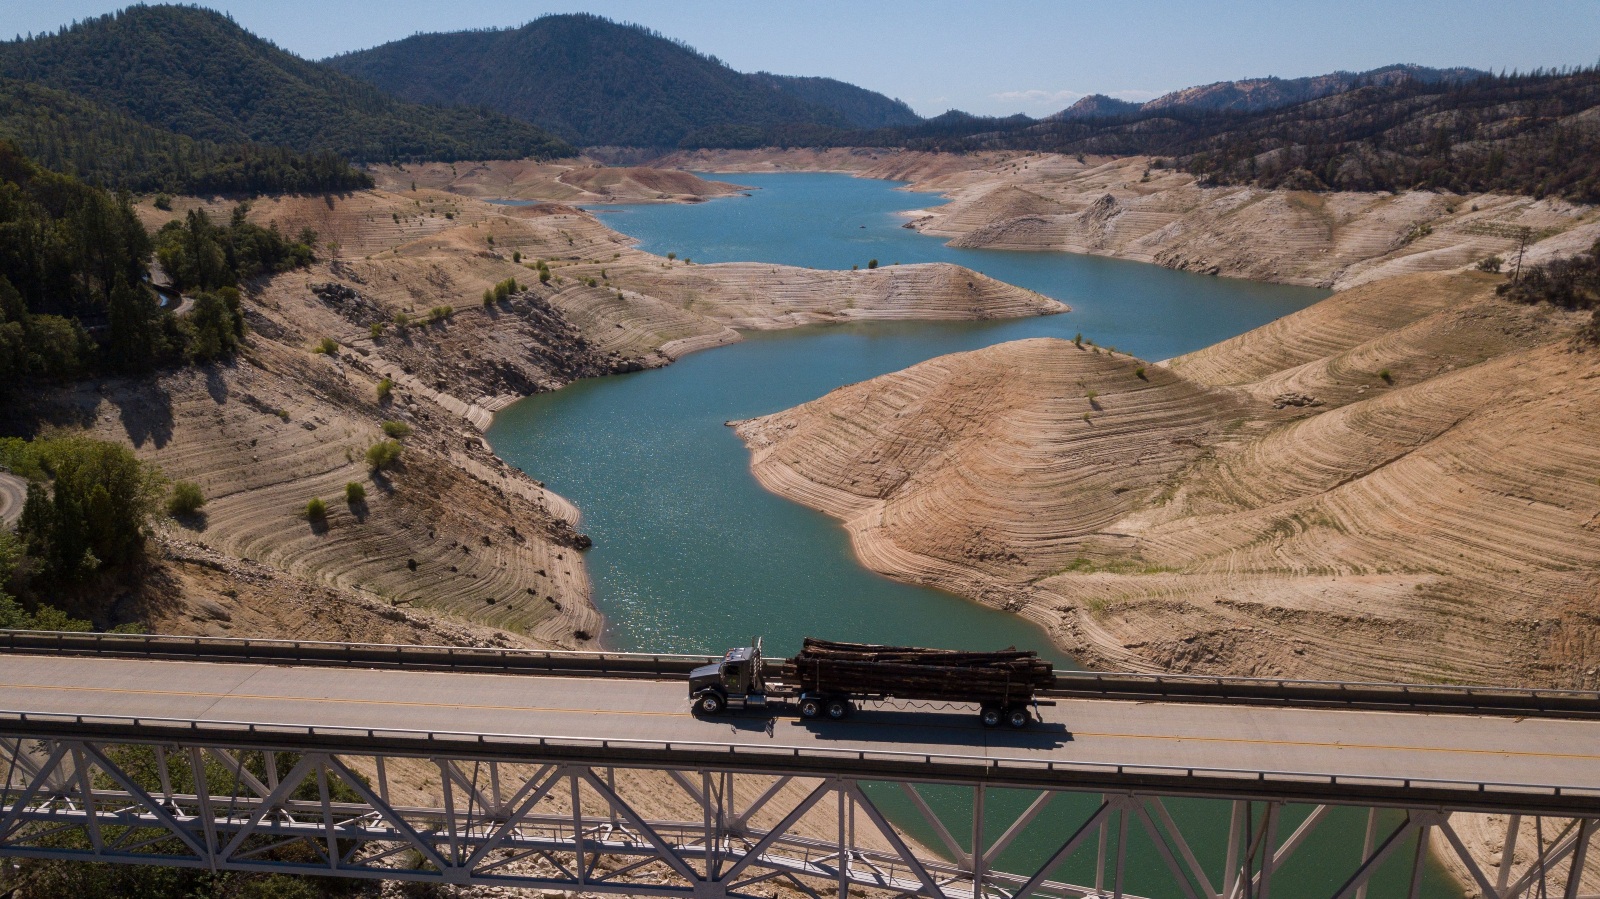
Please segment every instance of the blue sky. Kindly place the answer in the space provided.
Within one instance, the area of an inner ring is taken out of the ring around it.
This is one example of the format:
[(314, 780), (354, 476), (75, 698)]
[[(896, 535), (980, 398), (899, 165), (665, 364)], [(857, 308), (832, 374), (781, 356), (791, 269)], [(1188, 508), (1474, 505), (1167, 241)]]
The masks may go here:
[[(309, 59), (371, 46), (414, 33), (521, 24), (548, 12), (587, 11), (646, 25), (719, 57), (739, 70), (836, 77), (903, 99), (924, 115), (958, 107), (977, 114), (1048, 114), (1093, 91), (1139, 101), (1179, 87), (1251, 76), (1298, 76), (1402, 62), (1506, 69), (1595, 63), (1600, 57), (1600, 3), (1595, 0), (1453, 0), (1278, 2), (1070, 2), (1066, 0), (915, 0), (738, 0), (593, 0), (573, 3), (556, 0), (404, 0), (209, 0), (201, 4), (227, 12), (249, 29)], [(0, 36), (42, 31), (126, 5), (105, 0), (3, 0), (0, 4)]]

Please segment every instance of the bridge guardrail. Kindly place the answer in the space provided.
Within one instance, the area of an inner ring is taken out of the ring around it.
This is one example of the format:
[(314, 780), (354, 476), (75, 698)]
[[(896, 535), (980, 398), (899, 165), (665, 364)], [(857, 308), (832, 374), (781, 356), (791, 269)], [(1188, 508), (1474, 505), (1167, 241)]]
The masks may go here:
[(13, 738), (100, 739), (290, 750), (311, 749), (348, 754), (392, 752), (524, 760), (561, 760), (639, 767), (733, 766), (806, 775), (842, 774), (870, 778), (874, 775), (932, 782), (975, 782), (1060, 789), (1121, 790), (1154, 785), (1194, 795), (1252, 793), (1295, 801), (1366, 804), (1449, 806), (1468, 811), (1516, 810), (1535, 812), (1594, 814), (1600, 807), (1600, 784), (1542, 784), (1300, 771), (1257, 770), (822, 747), (756, 746), (704, 741), (668, 741), (527, 734), (480, 733), (129, 716), (64, 714), (0, 710), (0, 735)]
[(690, 655), (352, 643), (245, 638), (0, 630), (0, 653), (103, 656), (178, 661), (236, 662), (504, 674), (578, 673), (621, 678), (652, 678), (685, 674), (694, 667), (717, 661), (720, 657)]
[[(238, 662), (506, 674), (568, 673), (620, 678), (680, 678), (695, 667), (717, 661), (718, 656), (349, 643), (271, 639), (0, 630), (0, 652), (100, 656), (191, 661)], [(1059, 671), (1052, 689), (1040, 692), (1042, 697), (1373, 709), (1600, 719), (1600, 691), (1366, 682), (1348, 682), (1218, 676), (1075, 671)]]
[(1600, 692), (1577, 690), (1366, 682), (1347, 682), (1245, 677), (1072, 671), (1057, 673), (1054, 688), (1041, 694), (1056, 698), (1094, 698), (1286, 706), (1291, 707), (1335, 707), (1376, 710), (1405, 710), (1543, 717), (1600, 718)]

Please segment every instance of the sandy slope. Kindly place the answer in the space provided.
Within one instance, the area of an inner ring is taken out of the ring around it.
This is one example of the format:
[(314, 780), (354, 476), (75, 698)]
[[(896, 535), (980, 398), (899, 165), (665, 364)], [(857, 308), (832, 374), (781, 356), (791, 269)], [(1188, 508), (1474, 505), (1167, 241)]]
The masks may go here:
[[(912, 181), (908, 189), (943, 193), (950, 202), (918, 211), (907, 225), (961, 247), (1070, 252), (1114, 256), (1199, 272), (1277, 282), (1343, 288), (1398, 274), (1457, 269), (1491, 255), (1514, 256), (1519, 227), (1530, 228), (1536, 240), (1570, 233), (1567, 249), (1585, 247), (1600, 235), (1600, 211), (1558, 200), (1498, 195), (1459, 196), (1419, 191), (1399, 193), (1315, 193), (1265, 190), (1249, 187), (1201, 187), (1187, 174), (1157, 167), (1146, 157), (1076, 159), (1052, 154), (992, 153), (961, 155), (859, 148), (827, 150), (706, 151), (668, 155), (654, 164), (715, 171), (843, 171), (866, 177)], [(1566, 245), (1548, 241), (1546, 253)]]
[[(768, 488), (845, 520), (865, 564), (898, 577), (948, 587), (1036, 619), (1089, 664), (1114, 668), (1596, 686), (1600, 641), (1593, 617), (1600, 560), (1600, 424), (1600, 353), (1570, 347), (1571, 316), (1497, 301), (1491, 275), (1417, 275), (1356, 288), (1284, 320), (1137, 376), (1138, 361), (1058, 341), (1032, 340), (936, 359), (738, 427), (753, 452), (753, 470)], [(1319, 405), (1274, 407), (1290, 393), (1313, 396)]]

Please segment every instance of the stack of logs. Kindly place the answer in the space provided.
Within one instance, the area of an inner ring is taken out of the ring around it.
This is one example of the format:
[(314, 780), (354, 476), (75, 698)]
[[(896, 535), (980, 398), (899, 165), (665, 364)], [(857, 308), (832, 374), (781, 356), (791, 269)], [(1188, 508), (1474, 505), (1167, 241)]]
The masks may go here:
[(788, 662), (804, 690), (823, 693), (884, 695), (908, 699), (933, 699), (997, 703), (1018, 703), (1030, 701), (1035, 690), (1051, 687), (1054, 681), (1053, 666), (1033, 652), (1010, 649), (994, 652), (977, 652), (836, 642), (807, 637), (801, 653)]

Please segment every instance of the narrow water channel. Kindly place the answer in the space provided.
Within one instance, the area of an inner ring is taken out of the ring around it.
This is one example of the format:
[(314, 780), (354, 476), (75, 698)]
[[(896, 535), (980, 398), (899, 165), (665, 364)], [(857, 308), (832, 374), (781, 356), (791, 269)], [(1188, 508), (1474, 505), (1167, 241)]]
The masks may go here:
[[(975, 649), (1032, 647), (1063, 666), (1072, 662), (1024, 620), (942, 592), (892, 582), (858, 566), (838, 522), (762, 491), (748, 471), (748, 456), (725, 422), (770, 413), (816, 398), (830, 390), (939, 356), (1026, 337), (1082, 335), (1155, 361), (1236, 335), (1322, 299), (1327, 291), (1200, 276), (1143, 264), (1085, 256), (956, 249), (903, 227), (902, 211), (937, 204), (939, 198), (894, 189), (897, 184), (830, 174), (737, 175), (725, 179), (759, 188), (750, 195), (696, 204), (597, 208), (603, 220), (654, 253), (674, 252), (697, 262), (758, 261), (832, 269), (939, 261), (956, 263), (1069, 303), (1071, 314), (1001, 322), (853, 324), (748, 334), (743, 343), (692, 355), (664, 369), (579, 382), (553, 393), (530, 397), (500, 412), (488, 436), (498, 453), (578, 504), (595, 547), (585, 555), (611, 649), (667, 652), (720, 652), (760, 634), (772, 655), (791, 654), (804, 636)], [(1300, 855), (1274, 876), (1282, 895), (1330, 894), (1348, 857)], [(1220, 803), (1193, 801), (1172, 808), (1190, 841), (1220, 860), (1227, 812)], [(1040, 856), (1079, 810), (1064, 801), (1046, 811), (1000, 862), (1021, 868)], [(1130, 893), (1166, 896), (1173, 890), (1151, 844), (1137, 833), (1129, 836)], [(953, 833), (966, 833), (971, 791), (952, 790), (933, 797)], [(1321, 826), (1335, 829), (1350, 859), (1358, 852), (1365, 819), (1340, 812)], [(1381, 872), (1370, 896), (1405, 896), (1406, 865), (1392, 863)], [(1462, 895), (1436, 866), (1429, 867), (1422, 895), (1434, 899)], [(938, 841), (917, 829), (895, 792), (877, 791), (892, 814), (931, 847)], [(1021, 809), (1026, 797), (995, 793), (986, 802), (995, 822)], [(1069, 863), (1061, 875), (1082, 883), (1093, 874)], [(1307, 810), (1300, 810), (1283, 821), (1284, 838)]]

